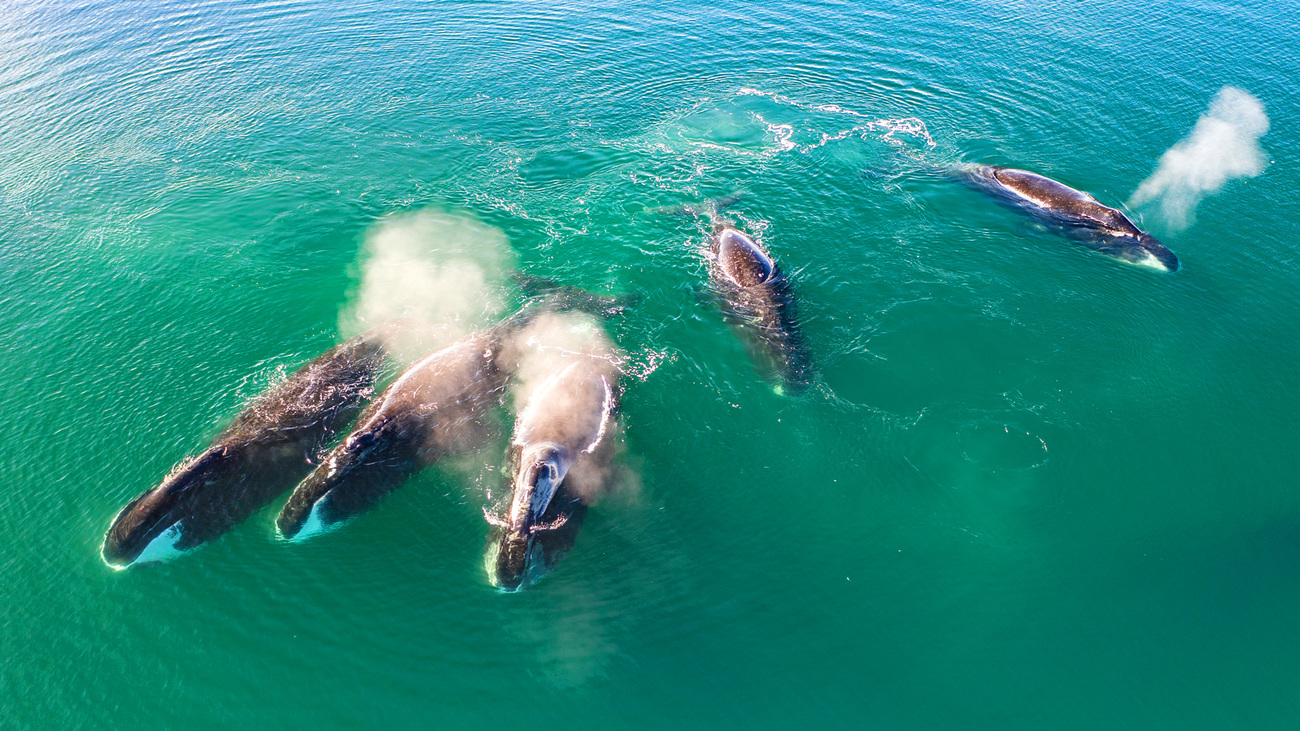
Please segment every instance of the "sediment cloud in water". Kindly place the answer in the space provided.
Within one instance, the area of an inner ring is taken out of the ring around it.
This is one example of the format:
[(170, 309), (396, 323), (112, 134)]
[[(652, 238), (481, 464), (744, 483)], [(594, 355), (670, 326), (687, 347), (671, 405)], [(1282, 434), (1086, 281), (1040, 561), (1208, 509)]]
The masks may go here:
[(1160, 213), (1169, 227), (1177, 231), (1193, 223), (1195, 209), (1204, 196), (1217, 192), (1228, 180), (1259, 175), (1267, 164), (1267, 158), (1257, 140), (1269, 130), (1269, 119), (1260, 100), (1241, 89), (1229, 86), (1219, 90), (1206, 113), (1201, 116), (1190, 134), (1163, 154), (1155, 172), (1139, 186), (1129, 202), (1133, 208), (1158, 203)]
[(374, 224), (366, 234), (357, 267), (358, 286), (340, 317), (340, 332), (346, 335), (381, 326), (396, 326), (395, 353), (407, 359), (418, 357), (499, 320), (507, 306), (506, 274), (514, 268), (513, 256), (503, 232), (465, 215), (427, 209), (421, 211), (391, 215)]

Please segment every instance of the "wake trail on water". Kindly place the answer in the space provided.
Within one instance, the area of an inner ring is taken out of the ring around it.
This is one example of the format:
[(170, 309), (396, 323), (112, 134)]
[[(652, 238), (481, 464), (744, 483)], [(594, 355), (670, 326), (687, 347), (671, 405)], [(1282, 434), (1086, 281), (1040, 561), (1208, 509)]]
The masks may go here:
[(414, 359), (498, 321), (509, 304), (505, 276), (514, 269), (514, 256), (504, 233), (469, 216), (432, 209), (391, 215), (375, 223), (366, 233), (356, 268), (358, 284), (340, 315), (339, 330), (345, 336), (377, 327), (391, 328), (390, 350), (402, 360)]
[(701, 100), (651, 135), (648, 147), (656, 152), (679, 156), (683, 151), (710, 153), (716, 152), (763, 160), (770, 160), (789, 153), (808, 154), (840, 141), (857, 140), (898, 149), (918, 147), (929, 149), (936, 146), (924, 121), (917, 117), (878, 117), (855, 111), (835, 103), (807, 103), (779, 94), (742, 86), (722, 98)]
[(1217, 192), (1230, 180), (1254, 177), (1263, 172), (1268, 162), (1258, 140), (1269, 130), (1270, 122), (1260, 99), (1239, 88), (1225, 85), (1214, 97), (1207, 112), (1201, 115), (1191, 133), (1163, 154), (1155, 171), (1141, 183), (1128, 202), (1129, 207), (1158, 206), (1159, 213), (1172, 230), (1183, 230), (1194, 222), (1196, 208), (1204, 197)]
[(906, 145), (905, 141), (895, 135), (911, 137), (923, 143), (928, 149), (936, 145), (924, 121), (916, 117), (890, 118), (875, 118), (843, 107), (837, 104), (813, 104), (800, 102), (780, 94), (775, 94), (748, 87), (743, 87), (736, 92), (737, 96), (756, 96), (766, 98), (779, 105), (791, 107), (814, 113), (851, 117), (862, 121), (849, 128), (830, 132), (817, 131), (818, 139), (801, 144), (792, 140), (793, 126), (788, 124), (772, 124), (756, 114), (756, 118), (768, 126), (769, 131), (775, 133), (778, 149), (806, 152), (825, 145), (830, 142), (856, 137), (863, 140), (874, 139), (898, 146)]

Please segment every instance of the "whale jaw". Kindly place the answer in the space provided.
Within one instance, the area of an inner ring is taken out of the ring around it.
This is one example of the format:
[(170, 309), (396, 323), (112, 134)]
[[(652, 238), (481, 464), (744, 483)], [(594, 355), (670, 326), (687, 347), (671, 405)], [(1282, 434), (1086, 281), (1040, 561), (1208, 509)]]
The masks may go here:
[(1154, 269), (1159, 271), (1170, 272), (1177, 270), (1177, 265), (1171, 268), (1163, 262), (1154, 254), (1144, 249), (1142, 259), (1128, 262), (1137, 266)]
[(1135, 239), (1124, 237), (1122, 245), (1113, 249), (1109, 247), (1102, 249), (1103, 253), (1132, 265), (1164, 272), (1177, 272), (1180, 268), (1180, 262), (1173, 252), (1148, 234), (1143, 234)]
[(277, 532), (281, 538), (290, 542), (301, 542), (322, 534), (335, 530), (344, 524), (346, 520), (329, 521), (324, 514), (329, 495), (328, 493), (317, 500), (312, 506), (306, 518), (298, 528), (291, 532), (286, 532), (284, 526), (277, 524)]
[(545, 570), (541, 565), (544, 561), (541, 543), (529, 534), (522, 535), (508, 531), (500, 536), (499, 540), (493, 542), (485, 557), (485, 565), (490, 583), (503, 593), (516, 593), (540, 580), (545, 574)]
[(149, 542), (133, 559), (123, 562), (109, 556), (111, 549), (107, 540), (101, 552), (101, 556), (106, 564), (115, 570), (124, 570), (135, 565), (143, 565), (166, 562), (174, 559), (194, 549), (181, 549), (179, 545), (183, 537), (182, 523), (178, 521), (167, 528)]

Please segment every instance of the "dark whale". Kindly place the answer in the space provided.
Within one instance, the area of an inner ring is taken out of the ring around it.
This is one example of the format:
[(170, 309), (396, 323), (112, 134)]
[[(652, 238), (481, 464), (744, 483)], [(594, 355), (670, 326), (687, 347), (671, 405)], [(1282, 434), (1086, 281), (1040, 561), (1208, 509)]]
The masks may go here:
[(573, 544), (590, 500), (604, 491), (613, 457), (619, 396), (618, 371), (612, 361), (612, 350), (601, 332), (597, 350), (554, 364), (552, 374), (532, 393), (517, 418), (507, 461), (506, 478), (510, 496), (504, 517), (489, 520), (496, 526), (490, 537), (485, 562), (490, 582), (504, 591), (517, 591), (539, 580), (552, 570)]
[(508, 373), (499, 360), (507, 328), (505, 324), (471, 335), (412, 364), (363, 412), (355, 428), (294, 490), (276, 521), (281, 537), (302, 540), (335, 527), (375, 505), (414, 474), (446, 455), (468, 452), (486, 437), (483, 419), (502, 398)]
[(1126, 262), (1172, 272), (1179, 269), (1179, 261), (1172, 251), (1135, 225), (1121, 212), (1100, 203), (1092, 196), (1035, 173), (1005, 167), (974, 165), (959, 169), (961, 176), (975, 186), (1059, 229), (1086, 246), (1106, 255)]
[(746, 346), (752, 359), (760, 368), (774, 373), (792, 394), (801, 393), (809, 387), (814, 376), (814, 364), (797, 318), (795, 297), (790, 282), (774, 258), (752, 238), (729, 223), (716, 218), (709, 243), (708, 268), (710, 287), (726, 318)]
[(135, 498), (115, 517), (107, 533), (102, 551), (105, 561), (116, 568), (162, 560), (215, 539), (290, 488), (312, 469), (310, 461), (356, 414), (365, 398), (371, 394), (384, 357), (384, 343), (376, 333), (368, 333), (340, 344), (301, 367), (286, 380), (250, 403), (202, 454), (177, 466), (159, 485)]

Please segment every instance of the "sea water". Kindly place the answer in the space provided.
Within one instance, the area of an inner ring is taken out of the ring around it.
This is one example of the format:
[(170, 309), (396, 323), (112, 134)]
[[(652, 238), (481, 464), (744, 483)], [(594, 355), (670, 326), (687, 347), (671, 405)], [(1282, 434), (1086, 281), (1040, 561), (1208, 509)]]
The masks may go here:
[[(1293, 728), (1300, 717), (1300, 269), (1297, 5), (1272, 1), (609, 2), (11, 1), (0, 6), (0, 409), (0, 727), (899, 728)], [(622, 481), (591, 509), (572, 551), (543, 582), (511, 596), (492, 589), (483, 569), (488, 507), (501, 499), (507, 412), (496, 414), (498, 437), (479, 454), (427, 470), (343, 529), (296, 544), (276, 539), (277, 502), (210, 545), (168, 563), (113, 572), (98, 557), (106, 527), (125, 503), (203, 447), (248, 400), (362, 326), (374, 291), (463, 332), (502, 316), (522, 300), (506, 276), (516, 270), (639, 302), (607, 327), (624, 354)], [(664, 212), (740, 193), (723, 215), (764, 244), (791, 277), (818, 381), (794, 398), (765, 381), (704, 291), (708, 220)], [(1174, 275), (1109, 260), (942, 174), (966, 163), (1014, 166), (1052, 177), (1123, 210), (1180, 257)], [(392, 240), (395, 279), (370, 275)], [(479, 268), (449, 270), (449, 251)]]

